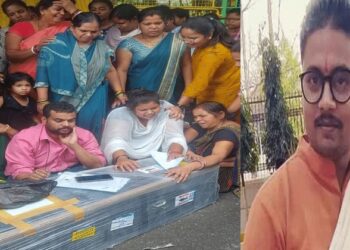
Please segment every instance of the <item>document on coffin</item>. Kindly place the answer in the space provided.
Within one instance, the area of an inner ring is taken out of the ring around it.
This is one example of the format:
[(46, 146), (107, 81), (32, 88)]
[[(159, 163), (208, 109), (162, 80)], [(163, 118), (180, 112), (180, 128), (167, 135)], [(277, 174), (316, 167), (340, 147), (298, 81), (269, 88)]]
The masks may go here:
[(153, 151), (155, 152), (151, 152), (151, 155), (154, 160), (161, 166), (165, 169), (169, 169), (178, 166), (180, 163), (184, 158), (185, 157), (180, 157), (172, 160), (170, 161), (167, 160), (168, 154), (165, 152), (161, 152)]
[(118, 191), (126, 185), (129, 180), (129, 178), (124, 178), (112, 176), (114, 180), (94, 181), (84, 183), (80, 183), (76, 181), (75, 177), (80, 176), (86, 176), (87, 174), (82, 175), (81, 173), (65, 172), (64, 172), (56, 179), (57, 183), (57, 187), (63, 187), (70, 188), (83, 189), (99, 191), (112, 192), (116, 192)]
[(47, 206), (53, 204), (53, 202), (45, 198), (39, 201), (28, 204), (18, 208), (9, 209), (5, 209), (4, 211), (9, 214), (13, 216), (14, 216), (28, 212), (33, 210)]

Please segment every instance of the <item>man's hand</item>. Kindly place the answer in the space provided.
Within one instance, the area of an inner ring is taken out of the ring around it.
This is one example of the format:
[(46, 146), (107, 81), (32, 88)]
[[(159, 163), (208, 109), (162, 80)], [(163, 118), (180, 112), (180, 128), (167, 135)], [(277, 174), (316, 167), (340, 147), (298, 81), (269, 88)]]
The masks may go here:
[(30, 174), (27, 178), (24, 178), (32, 181), (38, 181), (46, 179), (48, 176), (49, 178), (50, 172), (44, 169), (37, 169), (35, 170), (34, 171), (34, 172)]
[(70, 135), (65, 136), (59, 135), (59, 138), (61, 142), (62, 143), (68, 146), (69, 147), (77, 143), (78, 139), (76, 132), (76, 128), (74, 126), (72, 133), (68, 134)]

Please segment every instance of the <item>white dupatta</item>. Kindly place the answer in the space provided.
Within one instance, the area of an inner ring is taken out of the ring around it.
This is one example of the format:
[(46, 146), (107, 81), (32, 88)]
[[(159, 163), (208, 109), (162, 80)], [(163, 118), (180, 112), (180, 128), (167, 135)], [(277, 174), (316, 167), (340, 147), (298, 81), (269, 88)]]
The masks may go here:
[(348, 182), (346, 189), (341, 208), (336, 227), (331, 243), (329, 250), (349, 250), (350, 248), (350, 186)]
[(141, 123), (133, 112), (126, 107), (117, 108), (110, 113), (107, 118), (105, 128), (102, 136), (101, 147), (109, 163), (112, 163), (112, 154), (118, 150), (124, 150), (131, 159), (142, 159), (150, 156), (152, 151), (156, 151), (160, 150), (164, 152), (168, 151), (169, 146), (173, 143), (180, 144), (184, 149), (183, 153), (187, 151), (187, 147), (186, 140), (183, 133), (183, 121), (181, 120), (169, 119), (169, 113), (165, 109), (173, 105), (165, 101), (160, 101), (161, 110), (153, 119), (149, 121), (146, 127)]

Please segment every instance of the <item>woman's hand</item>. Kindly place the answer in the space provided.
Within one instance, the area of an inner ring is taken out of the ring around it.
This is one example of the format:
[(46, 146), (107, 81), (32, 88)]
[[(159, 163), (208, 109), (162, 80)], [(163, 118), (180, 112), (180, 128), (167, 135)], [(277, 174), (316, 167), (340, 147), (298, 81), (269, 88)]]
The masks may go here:
[(138, 163), (135, 161), (130, 159), (126, 156), (122, 156), (118, 157), (116, 164), (115, 162), (115, 167), (116, 169), (120, 169), (121, 171), (126, 172), (124, 171), (132, 172), (138, 168)]
[(112, 104), (112, 108), (114, 108), (118, 107), (122, 105), (125, 105), (127, 101), (128, 100), (126, 95), (125, 94), (121, 94), (119, 95), (115, 98), (115, 99)]
[(183, 119), (184, 117), (184, 115), (181, 108), (177, 106), (173, 106), (169, 108), (166, 109), (169, 111), (169, 117), (176, 120)]
[(50, 37), (45, 37), (41, 39), (39, 43), (35, 46), (35, 49), (38, 51), (40, 51), (41, 48), (46, 45), (55, 40), (55, 36), (48, 36)]
[(44, 102), (38, 102), (37, 105), (37, 109), (38, 113), (40, 116), (43, 115), (43, 110), (45, 106), (46, 105), (50, 102), (46, 101)]
[(184, 166), (180, 166), (173, 168), (169, 169), (169, 170), (166, 174), (166, 176), (172, 178), (178, 183), (186, 181), (192, 172), (193, 170), (192, 166), (189, 164), (188, 164)]
[(186, 154), (186, 160), (195, 161), (199, 161), (203, 159), (204, 158), (200, 155), (198, 155), (193, 152), (189, 150), (188, 150)]

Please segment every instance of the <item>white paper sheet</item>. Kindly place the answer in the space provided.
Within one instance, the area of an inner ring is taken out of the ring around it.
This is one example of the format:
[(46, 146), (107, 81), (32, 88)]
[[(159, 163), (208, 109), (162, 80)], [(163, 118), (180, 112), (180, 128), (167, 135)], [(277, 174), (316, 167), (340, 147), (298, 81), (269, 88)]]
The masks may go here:
[(152, 166), (138, 168), (137, 171), (148, 174), (151, 173), (157, 172), (163, 170), (163, 168), (162, 168), (158, 165), (150, 165)]
[[(129, 180), (129, 178), (124, 178), (116, 177), (112, 176), (114, 180), (94, 181), (92, 182), (80, 183), (75, 180), (76, 175), (77, 176), (84, 176), (80, 173), (64, 172), (56, 179), (58, 188), (59, 187), (63, 187), (81, 189), (94, 190), (99, 191), (112, 192), (116, 192), (118, 191), (126, 185)], [(88, 174), (83, 174), (86, 175)]]
[(169, 169), (178, 166), (180, 162), (184, 159), (184, 157), (180, 157), (172, 160), (171, 161), (167, 161), (168, 154), (165, 152), (161, 152), (153, 151), (155, 152), (151, 152), (151, 155), (156, 162), (161, 165), (164, 169)]
[(5, 209), (4, 211), (13, 216), (15, 216), (32, 210), (43, 207), (49, 205), (53, 204), (53, 202), (47, 199), (44, 199), (37, 202), (31, 203), (18, 208), (10, 209)]

